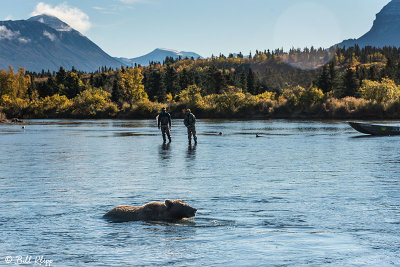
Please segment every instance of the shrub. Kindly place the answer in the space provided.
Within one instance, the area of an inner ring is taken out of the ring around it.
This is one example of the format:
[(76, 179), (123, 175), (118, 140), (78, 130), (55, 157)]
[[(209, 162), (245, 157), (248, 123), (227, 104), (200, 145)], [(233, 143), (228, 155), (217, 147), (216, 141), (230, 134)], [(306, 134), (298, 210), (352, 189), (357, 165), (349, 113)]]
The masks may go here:
[(380, 82), (367, 80), (363, 80), (362, 87), (360, 88), (361, 96), (365, 99), (379, 102), (380, 103), (390, 101), (395, 101), (399, 99), (400, 93), (400, 89), (391, 79), (385, 78)]
[(205, 106), (207, 109), (211, 109), (220, 112), (227, 112), (234, 113), (238, 111), (238, 110), (245, 102), (246, 95), (242, 91), (242, 89), (235, 88), (231, 86), (228, 90), (221, 94), (213, 94), (209, 95), (204, 98)]
[(276, 93), (267, 91), (264, 92), (264, 93), (257, 95), (257, 98), (260, 100), (271, 100), (276, 98)]
[(361, 109), (363, 109), (363, 107), (367, 106), (370, 101), (353, 97), (346, 97), (341, 99), (333, 98), (328, 98), (324, 104), (324, 107), (326, 111), (331, 117), (340, 118), (347, 118), (352, 116), (352, 114), (356, 113)]
[(73, 103), (71, 100), (69, 100), (65, 95), (61, 96), (58, 94), (56, 94), (52, 96), (48, 96), (39, 100), (32, 101), (30, 106), (29, 109), (30, 113), (37, 117), (46, 117), (58, 115), (67, 113), (71, 107)]
[(183, 89), (179, 95), (179, 98), (180, 102), (188, 107), (193, 108), (199, 108), (203, 106), (204, 104), (203, 98), (201, 95), (201, 88), (200, 88), (195, 85), (189, 85), (184, 91)]
[(30, 102), (28, 99), (16, 98), (11, 98), (8, 94), (7, 96), (6, 94), (1, 96), (0, 101), (0, 106), (2, 107), (2, 111), (6, 113), (9, 117), (23, 117), (25, 111), (29, 106)]
[(104, 113), (108, 110), (115, 110), (115, 108), (110, 106), (117, 106), (111, 102), (110, 98), (111, 94), (101, 89), (94, 88), (90, 88), (83, 91), (77, 96), (73, 100), (73, 107), (72, 114), (76, 116), (88, 116), (93, 117), (100, 113)]
[(314, 87), (310, 87), (306, 89), (300, 86), (296, 86), (296, 87), (289, 89), (285, 90), (283, 94), (283, 97), (287, 100), (286, 105), (288, 105), (297, 108), (308, 108), (314, 106), (312, 105), (321, 104), (324, 100), (325, 96), (322, 91), (322, 90), (319, 89)]
[(388, 106), (386, 110), (387, 117), (394, 119), (399, 119), (400, 117), (400, 101), (396, 101), (388, 104)]
[(8, 121), (6, 115), (4, 113), (0, 112), (0, 122), (7, 122)]
[(147, 117), (151, 117), (155, 116), (160, 112), (161, 108), (165, 106), (165, 104), (160, 103), (156, 102), (152, 102), (147, 99), (146, 99), (136, 103), (133, 107), (132, 112), (135, 113), (137, 114), (135, 115), (141, 115)]

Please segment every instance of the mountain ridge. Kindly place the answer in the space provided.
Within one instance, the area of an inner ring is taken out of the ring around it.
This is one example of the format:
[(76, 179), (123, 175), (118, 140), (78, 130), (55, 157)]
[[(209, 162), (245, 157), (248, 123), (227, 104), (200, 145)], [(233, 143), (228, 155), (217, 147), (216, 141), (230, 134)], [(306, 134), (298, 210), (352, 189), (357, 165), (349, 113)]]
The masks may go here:
[(24, 20), (16, 20), (0, 21), (0, 69), (7, 69), (9, 65), (14, 68), (23, 67), (27, 70), (40, 72), (43, 68), (44, 70), (57, 71), (61, 66), (67, 69), (73, 68), (83, 71), (96, 71), (99, 67), (106, 66), (115, 68), (121, 66), (121, 63), (106, 53), (99, 47), (85, 36), (57, 18), (46, 15), (40, 15)]
[(340, 47), (348, 47), (352, 46), (357, 45), (361, 47), (369, 46), (378, 47), (391, 46), (400, 47), (400, 0), (392, 0), (377, 13), (376, 17), (370, 30), (359, 38), (355, 39), (347, 39), (337, 45)]
[(179, 58), (180, 57), (185, 58), (185, 57), (189, 58), (193, 57), (194, 59), (201, 58), (202, 58), (199, 54), (192, 52), (179, 51), (171, 49), (161, 48), (157, 48), (155, 49), (149, 53), (139, 57), (133, 58), (116, 57), (115, 60), (116, 59), (129, 66), (134, 65), (135, 63), (140, 65), (145, 66), (149, 65), (150, 62), (160, 62), (162, 63), (166, 58), (167, 57), (171, 57), (175, 59)]

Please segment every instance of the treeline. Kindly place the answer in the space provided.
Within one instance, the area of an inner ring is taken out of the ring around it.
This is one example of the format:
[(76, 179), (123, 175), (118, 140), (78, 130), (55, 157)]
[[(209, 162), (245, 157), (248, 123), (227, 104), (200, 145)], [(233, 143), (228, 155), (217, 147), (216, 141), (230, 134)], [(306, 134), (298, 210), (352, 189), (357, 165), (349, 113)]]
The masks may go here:
[(69, 70), (60, 69), (56, 72), (43, 71), (39, 73), (24, 71), (23, 67), (16, 71), (12, 69), (0, 71), (0, 112), (4, 112), (9, 117), (40, 118), (149, 118), (155, 116), (161, 107), (166, 105), (178, 117), (184, 107), (190, 107), (202, 117), (236, 117), (259, 118), (273, 117), (366, 118), (398, 118), (397, 108), (400, 92), (398, 85), (400, 81), (400, 50), (394, 47), (376, 48), (371, 47), (361, 48), (357, 46), (348, 48), (315, 49), (313, 48), (268, 51), (258, 51), (245, 57), (242, 53), (216, 56), (206, 59), (181, 59), (166, 58), (163, 63), (155, 62), (146, 67), (138, 66), (130, 68), (113, 69), (104, 67), (93, 73), (84, 73), (75, 69)]

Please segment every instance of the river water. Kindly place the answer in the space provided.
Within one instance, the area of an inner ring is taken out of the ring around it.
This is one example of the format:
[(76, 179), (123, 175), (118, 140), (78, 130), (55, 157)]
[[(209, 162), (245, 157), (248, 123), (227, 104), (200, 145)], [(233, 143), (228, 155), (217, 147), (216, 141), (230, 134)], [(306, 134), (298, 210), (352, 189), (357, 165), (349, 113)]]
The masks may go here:
[[(0, 125), (0, 266), (21, 263), (21, 258), (34, 267), (36, 257), (43, 257), (52, 266), (203, 266), (363, 266), (379, 266), (400, 265), (400, 137), (364, 137), (353, 130), (344, 122), (286, 121), (235, 121), (199, 120), (197, 127), (199, 145), (189, 146), (182, 121), (175, 120), (172, 129), (173, 142), (169, 145), (162, 145), (162, 139), (154, 121), (116, 121), (28, 120), (25, 130), (19, 125)], [(151, 201), (162, 201), (167, 198), (183, 200), (198, 209), (197, 216), (189, 220), (174, 223), (148, 222), (112, 223), (101, 216), (116, 205), (142, 205)]]

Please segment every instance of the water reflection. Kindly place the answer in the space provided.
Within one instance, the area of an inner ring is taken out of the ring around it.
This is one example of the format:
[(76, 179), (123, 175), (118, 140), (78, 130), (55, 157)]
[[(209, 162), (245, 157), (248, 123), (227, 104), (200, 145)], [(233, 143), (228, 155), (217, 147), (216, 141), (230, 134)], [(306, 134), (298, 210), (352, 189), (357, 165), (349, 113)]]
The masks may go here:
[(119, 133), (115, 133), (114, 136), (121, 137), (134, 137), (151, 136), (157, 136), (157, 134), (146, 133), (130, 132), (117, 132)]
[(189, 160), (195, 160), (196, 158), (196, 150), (197, 144), (191, 145), (193, 144), (189, 144), (188, 146), (186, 158)]
[(161, 162), (169, 160), (171, 158), (171, 154), (170, 145), (172, 143), (163, 143), (159, 148), (159, 157)]
[(382, 136), (366, 135), (360, 135), (356, 136), (352, 136), (349, 138), (356, 139), (362, 139), (366, 138), (364, 139), (373, 138), (383, 138), (386, 136)]

